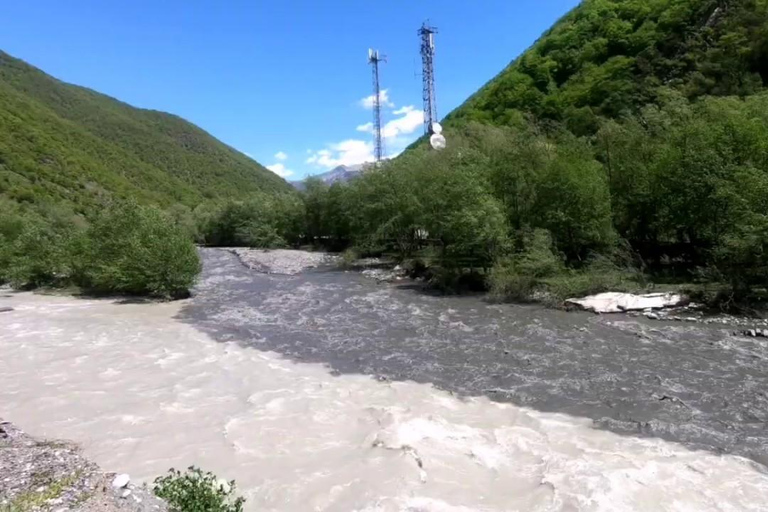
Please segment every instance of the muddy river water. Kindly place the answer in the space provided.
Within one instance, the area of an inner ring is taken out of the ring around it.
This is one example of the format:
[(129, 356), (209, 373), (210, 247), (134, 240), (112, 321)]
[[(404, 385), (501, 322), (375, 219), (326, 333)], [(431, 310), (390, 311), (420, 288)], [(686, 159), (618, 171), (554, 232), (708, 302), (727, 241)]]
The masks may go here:
[(294, 276), (265, 275), (246, 269), (232, 253), (205, 249), (203, 275), (193, 298), (180, 303), (154, 304), (8, 293), (0, 297), (0, 305), (16, 308), (0, 317), (0, 414), (35, 435), (76, 440), (104, 469), (129, 472), (134, 480), (149, 481), (169, 468), (194, 464), (236, 481), (250, 511), (768, 511), (768, 350), (766, 340), (734, 337), (727, 327), (655, 322), (635, 318), (558, 312), (535, 307), (493, 305), (477, 297), (436, 297), (405, 285), (379, 284), (356, 273), (318, 270)]

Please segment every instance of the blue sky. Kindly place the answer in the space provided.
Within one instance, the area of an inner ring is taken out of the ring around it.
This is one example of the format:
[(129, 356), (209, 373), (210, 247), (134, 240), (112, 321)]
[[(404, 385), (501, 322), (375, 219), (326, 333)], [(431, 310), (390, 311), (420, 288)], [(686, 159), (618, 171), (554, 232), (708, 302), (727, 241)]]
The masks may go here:
[(324, 171), (340, 163), (353, 164), (371, 157), (371, 134), (364, 131), (372, 116), (361, 100), (371, 95), (371, 72), (366, 60), (368, 47), (378, 48), (390, 61), (381, 68), (382, 86), (387, 92), (385, 115), (387, 152), (394, 155), (422, 133), (420, 63), (416, 30), (426, 18), (437, 27), (436, 48), (437, 106), (441, 117), (457, 106), (529, 46), (560, 17), (577, 4), (578, 0), (456, 0), (371, 2), (359, 0), (222, 0), (218, 1), (170, 0), (33, 0), (23, 1), (1, 0), (3, 25), (0, 35), (0, 49), (26, 61), (63, 80), (89, 87), (139, 107), (168, 111), (188, 119), (230, 145), (293, 180)]

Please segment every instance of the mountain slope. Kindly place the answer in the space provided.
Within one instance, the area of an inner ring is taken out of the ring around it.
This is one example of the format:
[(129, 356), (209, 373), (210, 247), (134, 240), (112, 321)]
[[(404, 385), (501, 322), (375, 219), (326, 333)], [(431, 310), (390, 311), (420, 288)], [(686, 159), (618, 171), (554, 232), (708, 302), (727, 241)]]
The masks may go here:
[(447, 117), (449, 123), (456, 125), (471, 120), (503, 125), (520, 123), (523, 114), (532, 114), (539, 118), (562, 121), (577, 134), (594, 133), (598, 116), (618, 117), (642, 105), (656, 101), (666, 88), (674, 88), (690, 99), (706, 95), (749, 95), (760, 91), (768, 82), (768, 0), (585, 0), (563, 18), (527, 51)]
[[(324, 173), (312, 176), (312, 177), (320, 180), (328, 185), (331, 185), (338, 182), (343, 183), (347, 182), (361, 175), (359, 174), (370, 164), (359, 164), (355, 165), (340, 165)], [(291, 182), (292, 185), (299, 190), (304, 190), (304, 180)]]
[(287, 182), (246, 156), (217, 140), (196, 126), (174, 115), (136, 108), (88, 89), (64, 83), (23, 62), (0, 51), (0, 195), (22, 202), (66, 202), (82, 213), (98, 207), (107, 197), (135, 198), (141, 202), (163, 205), (181, 203), (193, 207), (204, 199), (243, 198), (257, 192), (276, 193), (292, 190)]

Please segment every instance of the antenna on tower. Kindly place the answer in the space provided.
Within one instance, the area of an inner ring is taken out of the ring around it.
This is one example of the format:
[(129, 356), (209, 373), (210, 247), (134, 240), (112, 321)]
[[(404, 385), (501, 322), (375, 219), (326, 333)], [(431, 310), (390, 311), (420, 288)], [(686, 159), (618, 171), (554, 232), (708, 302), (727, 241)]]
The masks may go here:
[(435, 47), (434, 40), (434, 36), (437, 32), (437, 28), (430, 26), (427, 20), (418, 31), (421, 41), (422, 72), (423, 86), (424, 129), (426, 134), (436, 134), (432, 125), (438, 121), (435, 91), (434, 60), (434, 53)]
[(377, 164), (384, 158), (384, 148), (382, 136), (381, 115), (381, 92), (379, 78), (379, 62), (386, 62), (386, 56), (381, 56), (377, 50), (368, 49), (368, 62), (372, 65), (373, 79), (373, 123), (374, 145), (374, 156)]

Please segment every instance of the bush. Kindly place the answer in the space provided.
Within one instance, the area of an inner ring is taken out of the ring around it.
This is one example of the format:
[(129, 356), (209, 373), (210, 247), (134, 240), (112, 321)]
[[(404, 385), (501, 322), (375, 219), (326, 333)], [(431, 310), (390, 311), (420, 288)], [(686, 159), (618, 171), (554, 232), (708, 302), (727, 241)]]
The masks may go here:
[(5, 262), (5, 269), (2, 273), (5, 280), (15, 288), (20, 289), (34, 288), (44, 286), (56, 286), (67, 282), (71, 274), (70, 233), (56, 231), (53, 227), (35, 223), (26, 227), (16, 239), (10, 242), (0, 258), (0, 262)]
[(342, 268), (352, 268), (357, 260), (359, 259), (359, 254), (357, 250), (353, 248), (348, 248), (341, 253), (340, 262), (339, 266)]
[(243, 246), (269, 249), (282, 247), (298, 241), (302, 211), (302, 204), (295, 197), (286, 195), (274, 197), (258, 196), (247, 202), (231, 202), (217, 208), (201, 208), (194, 210), (198, 221), (198, 240), (213, 246)]
[(547, 298), (545, 302), (555, 306), (561, 305), (566, 299), (577, 298), (609, 291), (626, 292), (639, 292), (644, 286), (641, 273), (629, 267), (622, 267), (606, 256), (594, 256), (584, 268), (577, 270), (571, 269), (543, 280), (545, 286)]
[(153, 492), (168, 503), (171, 511), (176, 512), (242, 512), (245, 498), (235, 496), (236, 485), (234, 480), (227, 482), (218, 480), (215, 475), (209, 472), (205, 472), (191, 465), (184, 474), (172, 468), (167, 475), (155, 478)]
[(16, 205), (6, 202), (0, 202), (0, 216), (3, 220), (0, 230), (0, 283), (8, 283), (18, 289), (29, 289), (42, 286), (63, 286), (71, 283), (72, 265), (72, 248), (75, 239), (81, 236), (83, 229), (72, 212), (61, 209), (47, 208), (23, 209)]
[(88, 230), (86, 243), (81, 248), (78, 264), (81, 286), (98, 292), (146, 295), (164, 298), (180, 298), (188, 293), (201, 269), (200, 259), (189, 235), (173, 224), (171, 220), (158, 209), (140, 206), (134, 203), (129, 203), (109, 209), (97, 219)]
[(596, 254), (580, 269), (566, 268), (562, 261), (552, 250), (553, 244), (551, 236), (546, 230), (537, 230), (524, 238), (524, 250), (513, 256), (499, 260), (491, 270), (488, 280), (491, 296), (499, 300), (526, 301), (535, 299), (553, 306), (559, 306), (565, 299), (584, 296), (607, 291), (635, 291), (642, 287), (642, 275), (628, 264), (617, 263), (627, 259), (626, 255), (619, 252), (612, 258)]
[(561, 273), (564, 269), (562, 262), (553, 251), (553, 244), (551, 234), (545, 230), (535, 230), (522, 238), (523, 250), (516, 254), (499, 260), (495, 263), (488, 277), (488, 282), (492, 297), (501, 300), (525, 301), (531, 300), (537, 289), (541, 288), (541, 279)]

